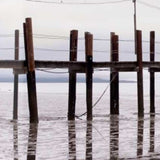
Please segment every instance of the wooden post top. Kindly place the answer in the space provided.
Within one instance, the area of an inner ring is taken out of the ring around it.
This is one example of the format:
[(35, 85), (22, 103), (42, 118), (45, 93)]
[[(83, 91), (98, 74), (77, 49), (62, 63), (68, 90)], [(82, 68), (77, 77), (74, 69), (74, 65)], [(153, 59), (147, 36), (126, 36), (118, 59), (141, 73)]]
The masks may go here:
[(87, 32), (85, 32), (85, 48), (86, 56), (93, 56), (93, 35), (91, 33)]
[(35, 68), (34, 55), (33, 41), (32, 26), (32, 20), (33, 19), (29, 18), (24, 19), (27, 20), (24, 22), (26, 22), (25, 24), (26, 28), (25, 26), (26, 30), (26, 36), (27, 44), (26, 48), (27, 46), (27, 51), (28, 65), (28, 70), (32, 72), (32, 70), (33, 72)]

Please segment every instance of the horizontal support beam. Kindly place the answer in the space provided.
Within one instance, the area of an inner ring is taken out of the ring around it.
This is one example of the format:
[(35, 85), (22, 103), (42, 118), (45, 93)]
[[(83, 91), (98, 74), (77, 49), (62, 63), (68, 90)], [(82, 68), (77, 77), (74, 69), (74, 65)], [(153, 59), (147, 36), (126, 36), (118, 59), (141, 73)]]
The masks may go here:
[(0, 68), (4, 68), (9, 69), (11, 68), (16, 69), (25, 69), (26, 67), (25, 61), (21, 60), (0, 60)]
[[(66, 61), (46, 61), (36, 60), (35, 63), (35, 67), (38, 68), (74, 68), (71, 70), (80, 71), (84, 72), (86, 67), (86, 62), (82, 61), (80, 62), (70, 61), (72, 62)], [(137, 71), (137, 62), (133, 61), (127, 62), (119, 61), (121, 62), (93, 62), (93, 68), (111, 68), (116, 70), (114, 71)], [(24, 60), (0, 60), (0, 68), (4, 68), (9, 69), (9, 68), (26, 70), (26, 64)], [(160, 71), (160, 62), (143, 62), (143, 68), (153, 68), (150, 70)]]

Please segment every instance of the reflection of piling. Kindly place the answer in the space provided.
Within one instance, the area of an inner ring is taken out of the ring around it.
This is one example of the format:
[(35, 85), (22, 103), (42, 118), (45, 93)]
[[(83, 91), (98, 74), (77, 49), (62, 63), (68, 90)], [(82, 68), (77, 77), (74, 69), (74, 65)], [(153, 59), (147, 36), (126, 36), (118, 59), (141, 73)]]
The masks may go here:
[[(150, 69), (150, 113), (155, 113), (155, 75), (154, 71), (151, 71)], [(152, 31), (150, 33), (150, 61), (153, 62), (154, 62), (155, 54), (155, 33), (156, 32)]]
[[(69, 94), (68, 109), (68, 120), (74, 120), (75, 118), (75, 112), (76, 96), (76, 75), (75, 71), (72, 71), (72, 68), (69, 68)], [(70, 34), (70, 61), (77, 61), (77, 51), (78, 35), (78, 31), (76, 30), (72, 30)]]
[(143, 136), (144, 126), (144, 122), (143, 118), (138, 118), (138, 122), (137, 133), (137, 157), (141, 158), (140, 157), (143, 155)]
[[(119, 114), (119, 73), (113, 69), (111, 67), (110, 80), (111, 81), (113, 81), (110, 84), (110, 113), (113, 114)], [(119, 58), (118, 55), (118, 36), (113, 33), (111, 33), (111, 62), (117, 62)]]
[(110, 159), (117, 160), (119, 157), (119, 117), (114, 115), (111, 115), (110, 120)]
[(92, 160), (92, 122), (87, 122), (86, 137), (86, 160)]
[(149, 151), (153, 153), (154, 152), (155, 144), (155, 115), (150, 115), (150, 147)]
[(27, 159), (28, 160), (36, 160), (36, 150), (37, 140), (38, 126), (37, 124), (30, 124), (29, 132), (28, 143)]
[(68, 140), (69, 146), (69, 160), (76, 160), (76, 132), (75, 125), (75, 121), (68, 121), (68, 136), (69, 142)]
[(140, 31), (135, 32), (137, 33), (137, 63), (138, 67), (137, 76), (137, 92), (138, 96), (137, 94), (138, 98), (138, 116), (143, 116), (144, 114), (144, 109), (143, 94), (143, 73), (142, 58), (142, 32)]
[(27, 69), (28, 72), (27, 75), (28, 95), (29, 105), (30, 117), (30, 122), (33, 123), (38, 123), (38, 113), (37, 102), (36, 85), (35, 69), (34, 52), (33, 45), (32, 28), (32, 23), (31, 18), (26, 18), (26, 22), (24, 24), (24, 32), (25, 50), (26, 59)]
[(16, 121), (13, 125), (13, 139), (14, 145), (13, 143), (14, 153), (14, 160), (18, 160), (18, 128), (17, 123)]
[[(17, 120), (18, 116), (18, 74), (14, 72), (14, 90), (13, 105), (13, 119), (16, 120)], [(15, 60), (18, 60), (19, 58), (19, 30), (15, 30)]]
[(93, 35), (88, 32), (86, 32), (85, 35), (85, 44), (86, 60), (87, 64), (85, 65), (87, 66), (86, 71), (86, 95), (87, 111), (87, 120), (92, 120), (92, 88), (93, 74), (92, 76), (93, 68), (92, 64), (93, 58)]

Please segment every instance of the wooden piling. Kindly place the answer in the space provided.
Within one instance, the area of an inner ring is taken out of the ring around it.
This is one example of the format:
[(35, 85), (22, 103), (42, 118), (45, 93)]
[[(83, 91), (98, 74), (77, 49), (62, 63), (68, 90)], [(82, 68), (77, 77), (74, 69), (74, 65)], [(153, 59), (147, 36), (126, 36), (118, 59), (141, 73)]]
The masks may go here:
[(137, 35), (137, 63), (138, 67), (137, 78), (137, 89), (138, 95), (137, 93), (138, 97), (137, 97), (138, 99), (138, 116), (141, 117), (139, 116), (144, 116), (144, 108), (143, 93), (143, 73), (142, 58), (142, 32), (138, 30), (136, 31)]
[[(150, 71), (150, 113), (155, 113), (155, 75), (154, 71)], [(155, 33), (156, 32), (152, 31), (150, 33), (150, 61), (153, 62), (154, 62), (155, 58)]]
[[(14, 73), (14, 90), (13, 105), (13, 120), (17, 120), (18, 118), (18, 74), (16, 73)], [(15, 60), (18, 60), (19, 58), (19, 30), (15, 30)]]
[(33, 123), (38, 123), (38, 113), (37, 102), (36, 85), (35, 69), (34, 54), (33, 45), (32, 28), (32, 23), (31, 18), (26, 18), (26, 21), (24, 25), (24, 35), (25, 47), (26, 63), (28, 72), (27, 74), (27, 78), (28, 94), (29, 106), (30, 118), (30, 122)]
[[(71, 69), (73, 68), (69, 68), (69, 93), (68, 108), (68, 120), (74, 120), (75, 118), (75, 112), (76, 96), (76, 73)], [(72, 30), (70, 33), (70, 61), (77, 61), (77, 52), (78, 36), (78, 31), (76, 30)]]
[(93, 59), (92, 55), (93, 57), (93, 35), (91, 33), (87, 32), (85, 34), (85, 48), (86, 60), (87, 64), (86, 77), (86, 95), (87, 111), (87, 120), (92, 120), (92, 91), (93, 89), (92, 90), (93, 85), (92, 87), (93, 77), (92, 73), (93, 71), (93, 67), (92, 65)]
[[(111, 67), (110, 80), (110, 114), (119, 114), (119, 73), (112, 68)], [(111, 62), (117, 62), (119, 59), (119, 51), (118, 36), (113, 33), (111, 33)]]

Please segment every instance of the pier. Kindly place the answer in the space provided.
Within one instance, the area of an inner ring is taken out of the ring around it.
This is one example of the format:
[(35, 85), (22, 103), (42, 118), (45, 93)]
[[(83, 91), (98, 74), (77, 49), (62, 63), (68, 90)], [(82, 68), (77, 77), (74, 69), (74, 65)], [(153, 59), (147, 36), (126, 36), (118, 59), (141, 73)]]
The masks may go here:
[(76, 116), (76, 73), (82, 73), (86, 74), (86, 96), (87, 120), (93, 120), (92, 111), (93, 106), (92, 97), (93, 93), (92, 89), (94, 68), (110, 68), (110, 115), (118, 115), (120, 106), (119, 105), (119, 72), (137, 72), (137, 109), (139, 118), (144, 116), (143, 75), (143, 69), (146, 68), (148, 69), (150, 76), (150, 113), (155, 113), (155, 72), (160, 72), (160, 62), (155, 61), (155, 32), (153, 31), (150, 32), (150, 61), (143, 61), (142, 56), (143, 55), (142, 48), (142, 31), (138, 30), (136, 32), (136, 53), (137, 61), (119, 61), (119, 36), (115, 33), (111, 31), (110, 38), (110, 46), (111, 44), (110, 53), (105, 53), (110, 55), (110, 61), (103, 61), (99, 62), (93, 61), (93, 34), (89, 32), (84, 32), (85, 42), (85, 61), (77, 61), (78, 35), (78, 31), (73, 29), (70, 33), (70, 48), (69, 61), (52, 61), (34, 60), (34, 52), (32, 26), (32, 22), (31, 18), (26, 18), (25, 23), (23, 23), (24, 35), (25, 56), (25, 60), (18, 60), (19, 50), (19, 32), (17, 29), (15, 32), (15, 60), (0, 60), (0, 68), (7, 68), (13, 69), (14, 73), (14, 98), (13, 119), (18, 119), (18, 74), (26, 74), (27, 79), (28, 93), (30, 120), (31, 123), (39, 123), (38, 110), (37, 100), (36, 85), (36, 74), (35, 70), (43, 68), (67, 68), (69, 73), (69, 77), (68, 108), (68, 120), (74, 120)]

